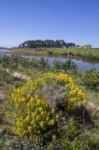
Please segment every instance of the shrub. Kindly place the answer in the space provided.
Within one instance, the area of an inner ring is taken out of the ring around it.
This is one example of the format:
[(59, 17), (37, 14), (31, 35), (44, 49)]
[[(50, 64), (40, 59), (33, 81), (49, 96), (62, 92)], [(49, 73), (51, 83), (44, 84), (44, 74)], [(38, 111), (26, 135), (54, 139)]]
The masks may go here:
[(47, 60), (45, 60), (45, 59), (41, 57), (39, 61), (38, 62), (39, 66), (42, 68), (50, 67), (49, 66)]
[(83, 81), (85, 86), (90, 89), (95, 90), (99, 90), (99, 71), (95, 70), (96, 69), (92, 69), (87, 71), (83, 74), (82, 79)]
[(66, 71), (70, 71), (74, 73), (77, 73), (78, 69), (77, 65), (73, 62), (73, 61), (69, 60), (63, 63), (63, 69)]
[(60, 61), (55, 60), (53, 63), (54, 68), (58, 70), (63, 69), (63, 63)]
[(11, 119), (13, 132), (22, 137), (26, 136), (28, 139), (32, 139), (32, 141), (35, 136), (38, 137), (45, 136), (45, 138), (47, 134), (48, 137), (53, 136), (54, 132), (56, 135), (56, 131), (60, 115), (60, 111), (62, 111), (66, 112), (74, 110), (77, 105), (78, 107), (78, 103), (84, 103), (85, 99), (84, 92), (75, 85), (72, 79), (69, 75), (61, 73), (45, 73), (45, 74), (32, 81), (28, 81), (23, 87), (15, 89), (12, 92), (9, 97), (8, 111), (6, 113), (10, 122)]
[(4, 68), (8, 68), (6, 69), (10, 68), (12, 72), (14, 70), (16, 70), (14, 69), (18, 67), (18, 57), (15, 55), (10, 56), (12, 57), (5, 55), (1, 57), (1, 63), (3, 67)]
[(53, 64), (54, 68), (58, 70), (64, 70), (66, 72), (75, 73), (75, 75), (78, 71), (78, 67), (77, 66), (73, 61), (69, 60), (65, 62), (63, 62), (55, 60)]
[(88, 150), (88, 149), (93, 150), (98, 150), (99, 148), (99, 139), (98, 134), (99, 136), (99, 130), (94, 129), (92, 130), (86, 130), (82, 133), (79, 135), (79, 149)]

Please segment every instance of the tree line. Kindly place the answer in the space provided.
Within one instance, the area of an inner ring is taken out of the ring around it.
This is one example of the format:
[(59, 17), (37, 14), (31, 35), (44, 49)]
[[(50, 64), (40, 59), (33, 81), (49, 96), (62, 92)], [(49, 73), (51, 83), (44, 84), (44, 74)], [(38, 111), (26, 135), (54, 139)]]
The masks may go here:
[(26, 48), (24, 47), (31, 48), (69, 48), (76, 47), (76, 44), (71, 42), (69, 43), (67, 43), (63, 40), (29, 40), (27, 41), (26, 41), (20, 44), (19, 47), (22, 48)]

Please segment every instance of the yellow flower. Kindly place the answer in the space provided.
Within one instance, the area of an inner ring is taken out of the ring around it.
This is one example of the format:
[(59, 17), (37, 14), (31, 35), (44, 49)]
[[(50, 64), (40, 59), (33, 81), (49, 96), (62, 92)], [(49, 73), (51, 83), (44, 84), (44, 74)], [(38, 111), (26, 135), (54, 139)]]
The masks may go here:
[(41, 121), (40, 124), (41, 127), (44, 128), (44, 121)]
[(35, 123), (32, 119), (31, 124), (31, 125), (35, 125), (33, 124)]
[(55, 140), (57, 139), (55, 138), (57, 138), (55, 134), (53, 136), (52, 134), (52, 139)]
[(33, 111), (31, 114), (33, 118), (35, 114), (35, 113)]
[(43, 110), (42, 106), (41, 108), (40, 106), (39, 111), (42, 112)]
[(37, 101), (37, 105), (40, 105), (41, 104), (41, 100), (39, 98)]
[(48, 122), (50, 118), (49, 117), (48, 115), (46, 119)]
[(31, 119), (30, 118), (28, 115), (25, 119), (26, 123), (27, 122)]
[(30, 125), (28, 128), (29, 133), (30, 132), (32, 131), (32, 127)]
[(33, 102), (34, 98), (32, 96), (30, 99), (30, 102)]
[[(46, 129), (47, 125), (52, 126), (54, 126), (56, 122), (57, 123), (59, 118), (58, 113), (56, 110), (56, 108), (50, 108), (50, 105), (47, 104), (48, 101), (50, 101), (50, 99), (46, 98), (46, 93), (44, 94), (41, 93), (40, 88), (46, 87), (50, 86), (52, 84), (53, 86), (52, 82), (55, 82), (56, 86), (61, 86), (64, 88), (63, 97), (64, 95), (64, 100), (60, 101), (62, 102), (62, 106), (66, 111), (70, 111), (74, 109), (77, 105), (77, 104), (85, 102), (86, 99), (85, 98), (83, 91), (76, 86), (73, 80), (69, 75), (62, 73), (52, 73), (48, 72), (33, 80), (29, 81), (22, 86), (24, 87), (20, 87), (14, 90), (13, 91), (9, 97), (9, 108), (10, 108), (7, 113), (10, 115), (7, 115), (7, 116), (10, 121), (11, 117), (13, 120), (13, 130), (17, 135), (22, 136), (27, 136), (29, 139), (29, 132), (31, 133), (32, 131), (33, 136), (38, 135), (38, 132), (42, 133), (42, 129)], [(55, 137), (53, 134), (53, 139), (55, 139)], [(49, 91), (46, 92), (52, 92), (48, 89)], [(50, 94), (52, 93), (47, 93)], [(51, 80), (51, 84), (50, 82)]]
[(55, 108), (52, 108), (52, 113), (55, 113)]
[(44, 115), (44, 111), (41, 111), (41, 115), (43, 116)]
[(58, 117), (58, 113), (55, 117), (56, 120), (58, 120), (59, 116)]
[(40, 116), (38, 114), (36, 117), (36, 120), (39, 120), (40, 118)]
[(55, 120), (53, 119), (52, 118), (49, 122), (49, 123), (52, 127), (55, 123)]
[(29, 107), (30, 107), (30, 104), (28, 102), (26, 106)]
[(20, 100), (23, 102), (26, 100), (23, 98)]

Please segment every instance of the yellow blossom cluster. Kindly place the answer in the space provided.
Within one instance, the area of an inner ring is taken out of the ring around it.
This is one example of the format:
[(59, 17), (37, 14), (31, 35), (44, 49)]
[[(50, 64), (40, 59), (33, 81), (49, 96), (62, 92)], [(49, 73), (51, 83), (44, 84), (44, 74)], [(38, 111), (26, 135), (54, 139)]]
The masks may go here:
[[(49, 108), (49, 107), (45, 101), (41, 99), (36, 96), (34, 97), (27, 95), (26, 99), (22, 97), (20, 98), (22, 99), (16, 99), (17, 96), (19, 96), (15, 94), (16, 96), (14, 100), (14, 98), (13, 92), (10, 97), (10, 101), (12, 105), (12, 108), (15, 114), (14, 115), (12, 127), (13, 132), (14, 132), (21, 137), (26, 136), (30, 137), (29, 138), (35, 135), (39, 135), (38, 136), (43, 132), (44, 132), (50, 128), (51, 127), (52, 127), (57, 123), (58, 119), (58, 115), (55, 109), (56, 108)], [(12, 110), (10, 110), (10, 114), (9, 117), (13, 114)]]
[(57, 111), (56, 108), (50, 108), (48, 104), (47, 103), (45, 95), (42, 95), (41, 97), (40, 90), (44, 87), (46, 87), (54, 82), (55, 82), (56, 85), (60, 85), (64, 87), (64, 91), (63, 96), (64, 94), (64, 100), (62, 100), (61, 104), (63, 105), (66, 111), (69, 111), (75, 108), (78, 104), (79, 103), (83, 103), (85, 102), (85, 98), (84, 94), (81, 89), (78, 88), (75, 84), (70, 76), (66, 74), (62, 73), (48, 73), (50, 72), (43, 74), (42, 76), (37, 78), (38, 79), (28, 81), (25, 85), (19, 88), (13, 90), (9, 97), (9, 107), (8, 112), (10, 115), (8, 116), (12, 118), (12, 121), (13, 131), (20, 136), (24, 136), (31, 137), (35, 135), (39, 135), (44, 132), (55, 126), (56, 123), (58, 122), (59, 116)]

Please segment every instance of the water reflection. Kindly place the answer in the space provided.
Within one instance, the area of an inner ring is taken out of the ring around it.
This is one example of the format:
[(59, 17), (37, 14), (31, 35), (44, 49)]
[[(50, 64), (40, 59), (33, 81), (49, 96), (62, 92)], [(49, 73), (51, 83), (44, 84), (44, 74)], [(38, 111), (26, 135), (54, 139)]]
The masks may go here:
[[(94, 63), (84, 62), (83, 60), (71, 59), (78, 67), (80, 71), (83, 71), (94, 68), (99, 69), (99, 63)], [(69, 58), (61, 57), (55, 57), (45, 56), (43, 57), (47, 62), (48, 60), (48, 64), (51, 65), (53, 65), (53, 63), (56, 59), (58, 61), (65, 62), (69, 60)], [(43, 58), (40, 56), (21, 56), (29, 59), (34, 59), (32, 58), (38, 59)]]

